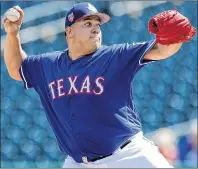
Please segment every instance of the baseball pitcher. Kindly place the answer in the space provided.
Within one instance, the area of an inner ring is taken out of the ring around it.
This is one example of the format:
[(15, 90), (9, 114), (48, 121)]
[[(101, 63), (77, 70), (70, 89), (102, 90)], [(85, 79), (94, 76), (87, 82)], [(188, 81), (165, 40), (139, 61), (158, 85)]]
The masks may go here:
[(145, 66), (150, 63), (168, 58), (177, 52), (181, 47), (183, 42), (189, 42), (197, 32), (186, 17), (185, 17), (176, 10), (171, 10), (165, 11), (151, 18), (148, 23), (148, 31), (156, 35), (154, 40), (136, 43), (115, 44), (110, 46), (101, 45), (102, 37), (101, 26), (109, 21), (111, 17), (106, 14), (98, 12), (96, 8), (89, 3), (82, 2), (73, 6), (67, 14), (65, 21), (65, 35), (68, 46), (64, 51), (59, 51), (29, 56), (24, 52), (21, 46), (19, 33), (24, 14), (22, 9), (18, 6), (12, 7), (20, 13), (20, 18), (16, 22), (12, 22), (5, 17), (4, 24), (7, 35), (4, 53), (5, 62), (10, 76), (14, 79), (19, 81), (23, 81), (25, 89), (34, 88), (39, 96), (47, 117), (54, 132), (61, 151), (68, 155), (63, 166), (65, 168), (92, 168), (96, 167), (113, 168), (145, 168), (172, 167), (160, 153), (157, 147), (150, 141), (143, 136), (140, 120), (133, 101), (132, 92), (133, 90), (132, 81), (137, 72)]

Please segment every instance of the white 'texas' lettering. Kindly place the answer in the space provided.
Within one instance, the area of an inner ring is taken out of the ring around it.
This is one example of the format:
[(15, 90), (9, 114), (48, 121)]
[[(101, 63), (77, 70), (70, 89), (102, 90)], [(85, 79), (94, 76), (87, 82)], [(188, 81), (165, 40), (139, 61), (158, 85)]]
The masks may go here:
[(55, 94), (54, 90), (53, 85), (55, 85), (55, 84), (54, 80), (53, 82), (49, 83), (49, 87), (51, 91), (52, 97), (54, 100), (55, 98)]
[(98, 93), (95, 89), (93, 89), (93, 93), (97, 95), (99, 95), (103, 93), (104, 91), (104, 89), (102, 85), (102, 82), (99, 81), (103, 80), (102, 81), (106, 80), (102, 77), (98, 77), (95, 81), (95, 82), (96, 85), (99, 89)]
[(62, 91), (63, 87), (63, 79), (59, 79), (58, 81), (57, 79), (57, 84), (58, 94), (59, 98), (60, 96), (64, 96), (66, 94), (64, 93), (66, 92)]
[(71, 94), (72, 90), (73, 89), (75, 93), (78, 93), (78, 91), (75, 86), (75, 83), (78, 77), (79, 76), (75, 76), (73, 81), (72, 78), (73, 77), (68, 77), (68, 79), (70, 83), (70, 88), (68, 94), (68, 95)]
[[(104, 92), (104, 88), (103, 83), (105, 81), (104, 77), (100, 77), (102, 76), (96, 78), (95, 81), (91, 81), (91, 79), (89, 75), (87, 75), (83, 81), (78, 80), (78, 76), (71, 77), (65, 78), (67, 79), (62, 78), (55, 81), (50, 82), (48, 85), (51, 93), (52, 99), (54, 99), (64, 96), (76, 94), (91, 94), (100, 95)], [(66, 81), (69, 82), (64, 85), (64, 81)], [(68, 86), (65, 85), (68, 84)]]
[(90, 93), (90, 80), (89, 76), (86, 76), (86, 77), (83, 82), (82, 85), (80, 92), (81, 93), (83, 93), (83, 90), (86, 89), (86, 93)]

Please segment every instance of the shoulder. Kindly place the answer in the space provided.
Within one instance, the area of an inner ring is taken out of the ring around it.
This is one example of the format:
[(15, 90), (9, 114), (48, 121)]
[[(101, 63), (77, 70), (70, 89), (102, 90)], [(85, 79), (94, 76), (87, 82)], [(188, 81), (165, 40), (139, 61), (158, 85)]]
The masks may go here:
[(106, 60), (108, 60), (107, 58), (111, 59), (115, 57), (116, 56), (122, 55), (123, 52), (126, 47), (125, 48), (126, 44), (113, 44), (111, 45), (103, 45), (93, 54), (93, 58), (95, 59), (99, 58), (103, 59), (102, 58)]
[(119, 52), (120, 51), (121, 52), (126, 49), (129, 48), (134, 47), (134, 48), (140, 45), (142, 45), (146, 43), (147, 42), (131, 42), (133, 43), (128, 43), (114, 44), (107, 46), (103, 46), (103, 50), (106, 51), (110, 51), (115, 52), (115, 51)]
[(103, 45), (98, 52), (99, 53), (108, 53), (112, 54), (116, 52), (120, 52), (125, 48), (126, 44), (115, 44), (111, 45)]
[(144, 41), (136, 42), (126, 43), (118, 44), (114, 44), (108, 47), (115, 50), (118, 49), (122, 49), (130, 47), (134, 47), (135, 48), (140, 46), (144, 46), (151, 45), (155, 43), (155, 40), (152, 40), (148, 41)]
[(106, 49), (110, 50), (114, 50), (122, 48), (127, 44), (125, 43), (121, 44), (113, 44), (108, 46), (104, 46), (106, 47)]
[(151, 48), (155, 45), (155, 40), (152, 40), (148, 41), (144, 41), (138, 42), (126, 43), (114, 45), (112, 47), (115, 51), (124, 52), (140, 52), (140, 54), (142, 50), (142, 52), (146, 51)]
[(108, 52), (106, 51), (110, 52), (115, 53), (113, 52), (122, 53), (124, 51), (141, 49), (142, 50), (147, 49), (145, 48), (151, 47), (155, 44), (155, 40), (153, 40), (149, 41), (135, 42), (127, 43), (115, 44), (107, 46), (107, 45), (102, 46), (100, 52)]
[(59, 59), (61, 56), (62, 55), (66, 53), (66, 49), (65, 51), (56, 51), (44, 53), (35, 55), (31, 55), (26, 58), (26, 59), (36, 61), (49, 62), (53, 62)]
[(66, 51), (52, 51), (54, 52), (49, 52), (41, 54), (40, 57), (43, 59), (50, 60), (54, 61), (52, 60), (56, 60), (60, 58), (60, 56), (66, 53)]

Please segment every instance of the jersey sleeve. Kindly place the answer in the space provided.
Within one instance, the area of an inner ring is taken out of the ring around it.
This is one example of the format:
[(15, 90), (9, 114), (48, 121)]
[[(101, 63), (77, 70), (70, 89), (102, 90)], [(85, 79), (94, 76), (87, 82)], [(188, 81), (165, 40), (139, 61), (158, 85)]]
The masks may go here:
[(24, 83), (24, 88), (26, 89), (34, 87), (36, 87), (36, 86), (41, 79), (42, 67), (42, 54), (40, 55), (33, 55), (26, 57), (23, 61), (19, 70), (20, 75)]
[(150, 51), (155, 44), (156, 43), (155, 40), (151, 40), (151, 41), (144, 42), (140, 42), (129, 44), (122, 44), (122, 45), (119, 52), (117, 53), (120, 53), (120, 56), (117, 57), (120, 59), (118, 59), (120, 66), (121, 69), (125, 69), (130, 68), (135, 72), (136, 72), (146, 65), (150, 63), (156, 61), (154, 60), (144, 60), (144, 56)]

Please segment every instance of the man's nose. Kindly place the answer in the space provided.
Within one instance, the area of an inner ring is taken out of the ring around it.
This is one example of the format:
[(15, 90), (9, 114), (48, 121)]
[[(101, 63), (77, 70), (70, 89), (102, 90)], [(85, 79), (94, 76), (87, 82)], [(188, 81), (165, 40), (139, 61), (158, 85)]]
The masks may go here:
[(95, 27), (94, 29), (93, 27), (92, 33), (95, 34), (99, 34), (100, 30), (100, 28), (99, 27)]

